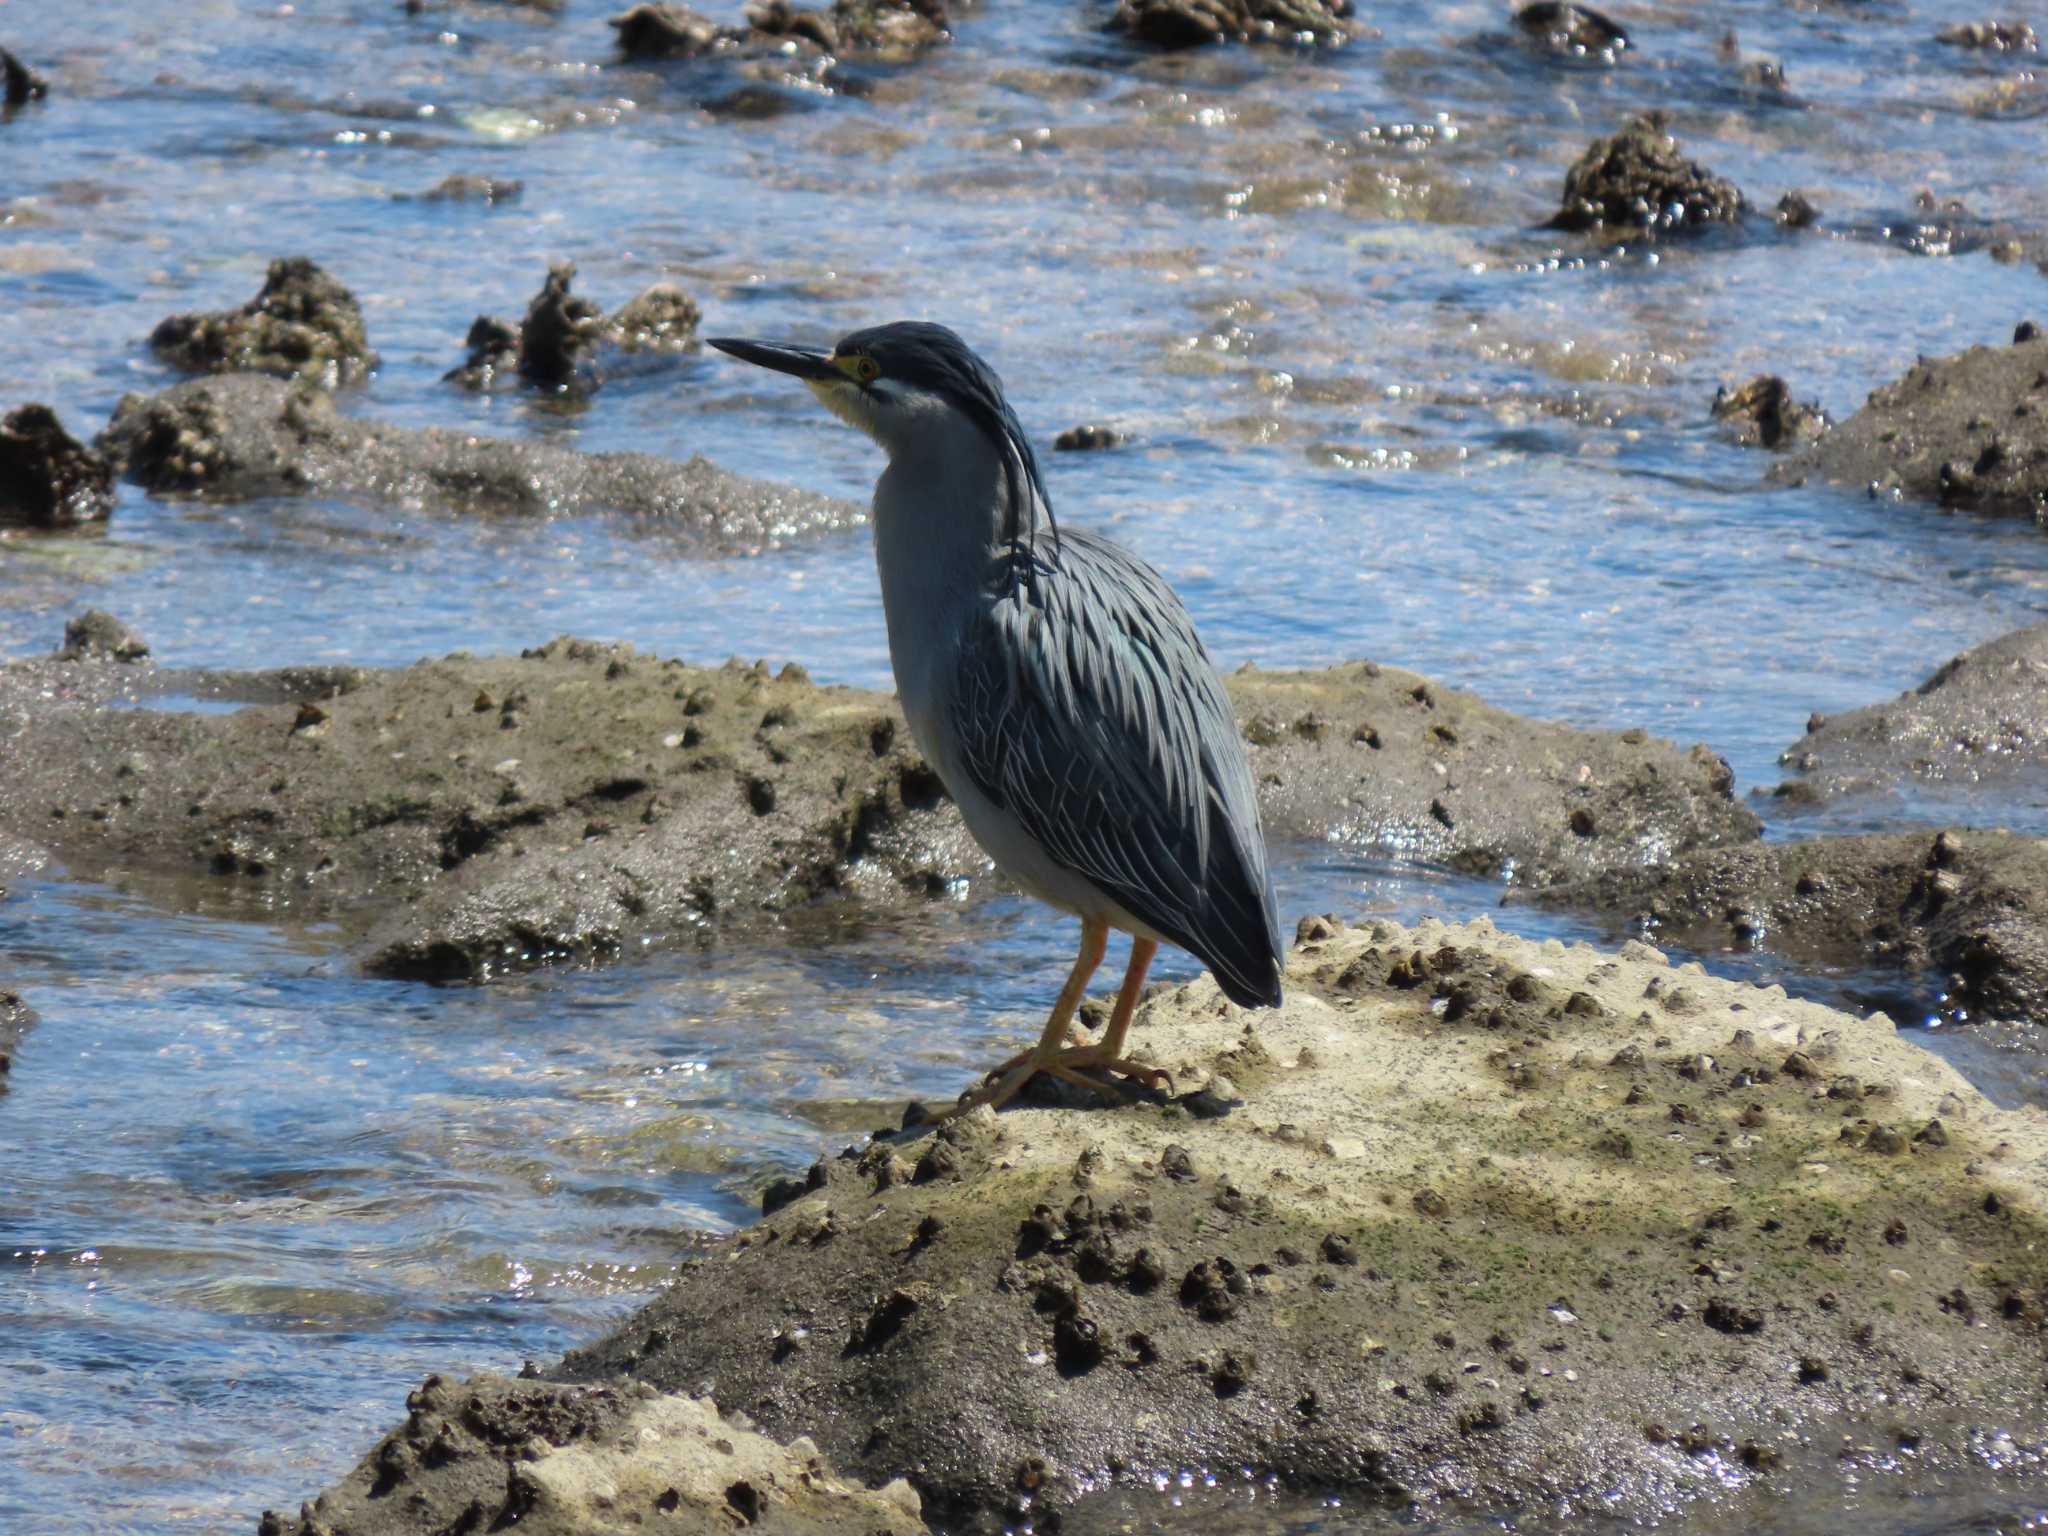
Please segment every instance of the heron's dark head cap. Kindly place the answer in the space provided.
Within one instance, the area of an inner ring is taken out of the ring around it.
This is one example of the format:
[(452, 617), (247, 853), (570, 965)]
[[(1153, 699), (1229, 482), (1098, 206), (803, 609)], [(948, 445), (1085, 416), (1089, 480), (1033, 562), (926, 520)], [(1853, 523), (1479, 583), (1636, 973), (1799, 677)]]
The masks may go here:
[(935, 427), (930, 408), (943, 405), (978, 427), (998, 457), (1013, 513), (1028, 527), (1035, 516), (1032, 500), (1051, 511), (1036, 456), (993, 368), (948, 327), (928, 321), (900, 321), (858, 330), (841, 338), (831, 351), (729, 338), (707, 338), (711, 346), (744, 360), (803, 378), (833, 412), (872, 434), (894, 456)]

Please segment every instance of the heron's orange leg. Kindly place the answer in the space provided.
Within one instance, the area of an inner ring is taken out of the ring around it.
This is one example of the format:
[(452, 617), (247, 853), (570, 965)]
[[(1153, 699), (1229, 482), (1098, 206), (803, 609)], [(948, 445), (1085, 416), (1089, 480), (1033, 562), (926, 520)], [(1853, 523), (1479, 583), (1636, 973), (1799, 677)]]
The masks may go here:
[(1099, 1042), (1061, 1052), (1057, 1062), (1046, 1067), (1066, 1080), (1083, 1082), (1092, 1087), (1104, 1087), (1097, 1079), (1080, 1077), (1077, 1069), (1105, 1071), (1140, 1081), (1153, 1088), (1172, 1085), (1171, 1075), (1162, 1070), (1145, 1066), (1123, 1059), (1124, 1045), (1147, 972), (1159, 945), (1152, 939), (1134, 938), (1129, 964), (1112, 1016)]
[(1037, 1045), (994, 1069), (981, 1087), (963, 1096), (958, 1104), (933, 1119), (947, 1119), (984, 1104), (996, 1109), (1011, 1099), (1031, 1077), (1041, 1072), (1113, 1098), (1122, 1097), (1116, 1087), (1093, 1073), (1106, 1072), (1140, 1081), (1151, 1087), (1172, 1084), (1169, 1073), (1122, 1059), (1121, 1053), (1147, 969), (1158, 947), (1155, 941), (1135, 938), (1131, 958), (1113, 1014), (1100, 1043), (1069, 1045), (1076, 1032), (1073, 1021), (1090, 979), (1107, 950), (1108, 925), (1098, 919), (1084, 919), (1081, 949)]
[(1004, 1064), (994, 1080), (964, 1096), (955, 1107), (934, 1118), (946, 1119), (984, 1104), (996, 1109), (1013, 1097), (1036, 1072), (1052, 1064), (1061, 1054), (1090, 978), (1099, 966), (1107, 949), (1108, 925), (1099, 919), (1083, 918), (1081, 949), (1061, 990), (1037, 1046), (1020, 1058)]

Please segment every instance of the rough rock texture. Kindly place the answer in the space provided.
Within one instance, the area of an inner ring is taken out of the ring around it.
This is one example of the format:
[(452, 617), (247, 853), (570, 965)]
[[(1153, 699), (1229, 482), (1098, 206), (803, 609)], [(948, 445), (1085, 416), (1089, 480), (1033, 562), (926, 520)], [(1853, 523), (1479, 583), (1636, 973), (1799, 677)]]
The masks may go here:
[(629, 350), (654, 351), (684, 350), (693, 346), (701, 312), (695, 301), (674, 284), (660, 283), (651, 285), (606, 318), (603, 329), (606, 341)]
[(152, 396), (125, 396), (96, 445), (130, 477), (154, 492), (194, 492), (224, 500), (301, 492), (334, 495), (381, 504), (500, 514), (573, 515), (609, 510), (663, 521), (709, 550), (753, 549), (862, 521), (863, 510), (849, 503), (731, 474), (696, 456), (682, 463), (639, 453), (588, 455), (547, 443), (496, 439), (438, 428), (418, 429), (345, 417), (324, 392), (251, 374), (193, 381)]
[(1566, 174), (1561, 207), (1548, 226), (1566, 230), (1630, 231), (1646, 235), (1680, 231), (1740, 219), (1746, 207), (1739, 189), (1682, 156), (1677, 142), (1666, 130), (1663, 115), (1653, 113), (1635, 118), (1613, 136), (1596, 139)]
[(436, 202), (481, 202), (494, 205), (518, 200), (523, 193), (523, 183), (517, 180), (470, 173), (458, 173), (449, 175), (424, 192), (416, 193), (397, 192), (393, 194), (394, 200)]
[(8, 50), (0, 47), (0, 106), (11, 110), (47, 96), (47, 81)]
[(2048, 335), (2029, 322), (2020, 326), (2010, 347), (1981, 347), (1915, 364), (1902, 378), (1872, 392), (1864, 406), (1807, 450), (1773, 468), (1772, 478), (1796, 484), (1815, 477), (1936, 501), (1947, 507), (2026, 517), (2048, 527)]
[(1690, 848), (1748, 841), (1761, 830), (1753, 816), (1732, 799), (1733, 772), (1704, 746), (1682, 752), (1639, 729), (1616, 732), (1581, 731), (1519, 717), (1405, 670), (1367, 662), (1319, 671), (1262, 673), (1243, 670), (1228, 680), (1249, 741), (1268, 835), (1342, 840), (1489, 877), (1538, 886), (1602, 869), (1666, 860)]
[(1714, 419), (1730, 424), (1738, 443), (1770, 449), (1787, 449), (1824, 434), (1832, 423), (1817, 403), (1798, 403), (1784, 379), (1776, 375), (1759, 375), (1734, 388), (1723, 386), (1717, 392), (1710, 410)]
[(97, 659), (108, 659), (125, 662), (139, 661), (149, 655), (150, 647), (138, 631), (103, 610), (93, 609), (67, 621), (62, 648), (57, 652), (58, 659), (70, 661)]
[(1352, 35), (1350, 0), (1119, 0), (1118, 8), (1106, 24), (1106, 29), (1170, 51), (1230, 42), (1255, 42), (1336, 47)]
[(2029, 52), (2038, 50), (2039, 40), (2035, 29), (2026, 22), (2016, 20), (1954, 24), (1937, 33), (1937, 41), (1953, 46), (1997, 52)]
[(2040, 1476), (2048, 1416), (2040, 1388), (2048, 1127), (2039, 1111), (1997, 1111), (1948, 1065), (1868, 1020), (1707, 976), (1635, 943), (1618, 955), (1504, 937), (1489, 926), (1356, 929), (1305, 918), (1282, 1011), (1240, 1013), (1205, 978), (1146, 1003), (1133, 1042), (1173, 1074), (1182, 1097), (1105, 1109), (982, 1110), (929, 1136), (882, 1139), (814, 1169), (807, 1188), (713, 1252), (605, 1340), (564, 1359), (560, 1378), (709, 1391), (775, 1436), (809, 1432), (835, 1464), (867, 1482), (909, 1477), (936, 1528), (972, 1532), (1065, 1508), (1088, 1485), (1210, 1466), (1351, 1495), (1552, 1503), (1594, 1492), (1611, 1516), (1646, 1515), (1729, 1483), (1873, 1473), (1906, 1446), (1933, 1465), (1962, 1466), (1998, 1441), (2018, 1476)]
[(310, 259), (302, 257), (273, 260), (264, 287), (254, 299), (236, 310), (178, 315), (164, 320), (151, 336), (151, 346), (169, 363), (195, 373), (257, 372), (293, 377), (327, 388), (355, 381), (376, 367), (378, 358), (369, 348), (361, 312), (351, 292)]
[[(208, 882), (208, 904), (343, 918), (381, 972), (458, 978), (613, 951), (631, 938), (685, 940), (825, 897), (908, 902), (988, 870), (885, 694), (810, 685), (797, 668), (695, 668), (565, 639), (512, 659), (452, 658), (391, 672), (198, 675), (47, 661), (0, 667), (0, 748), (19, 769), (0, 782), (0, 833), (61, 851), (69, 869), (156, 870)], [(1245, 726), (1269, 835), (1344, 841), (1525, 882), (1577, 877), (1757, 834), (1756, 818), (1729, 797), (1726, 765), (1642, 735), (1583, 732), (1519, 719), (1404, 672), (1366, 664), (1315, 673), (1240, 673), (1229, 682)], [(107, 698), (149, 690), (277, 701), (229, 715), (103, 708)]]
[(50, 407), (32, 402), (12, 410), (0, 423), (0, 525), (19, 524), (35, 527), (70, 527), (108, 519), (114, 506), (113, 471), (103, 459), (70, 436)]
[(1799, 776), (1778, 788), (1781, 797), (1801, 802), (1827, 801), (1858, 793), (1895, 788), (1909, 781), (1973, 784), (2048, 771), (2048, 623), (2013, 632), (1951, 659), (1924, 682), (1889, 702), (1810, 721), (1807, 733), (1779, 758)]
[(950, 39), (950, 20), (943, 0), (838, 0), (823, 9), (799, 9), (781, 0), (759, 0), (747, 8), (745, 27), (722, 26), (683, 4), (642, 4), (612, 19), (622, 53), (629, 59), (691, 58), (713, 53), (759, 54), (787, 45), (822, 54), (904, 59)]
[(623, 1536), (648, 1530), (684, 1536), (724, 1536), (741, 1529), (772, 1536), (923, 1536), (917, 1497), (905, 1482), (874, 1492), (837, 1479), (809, 1441), (786, 1447), (723, 1417), (711, 1401), (657, 1392), (641, 1383), (579, 1387), (485, 1374), (457, 1386), (433, 1375), (408, 1397), (409, 1419), (381, 1442), (345, 1480), (289, 1518), (267, 1511), (258, 1525), (260, 1536), (424, 1536), (515, 1527), (525, 1536)]
[(1113, 426), (1102, 424), (1085, 424), (1064, 430), (1056, 436), (1053, 446), (1056, 451), (1090, 451), (1118, 447), (1127, 440), (1125, 433)]
[[(7, 1092), (12, 1075), (14, 1054), (21, 1037), (35, 1022), (35, 1014), (18, 994), (0, 986), (0, 1095)], [(0, 885), (0, 898), (5, 896), (5, 887)]]
[(480, 315), (465, 338), (470, 357), (445, 377), (471, 389), (486, 390), (517, 381), (552, 391), (580, 393), (595, 389), (602, 379), (592, 355), (600, 342), (633, 350), (679, 351), (690, 347), (700, 315), (696, 304), (670, 283), (653, 285), (607, 318), (596, 304), (569, 292), (576, 271), (572, 262), (553, 265), (520, 324)]
[(2001, 831), (1946, 830), (1831, 838), (1704, 851), (1661, 868), (1616, 872), (1534, 893), (1530, 899), (1552, 906), (1588, 907), (1615, 913), (1669, 941), (1697, 949), (1764, 948), (1802, 966), (1875, 967), (1940, 978), (1946, 1003), (1969, 1017), (2019, 1022), (2048, 1018), (2048, 842)]
[(1622, 27), (1601, 13), (1585, 7), (1552, 0), (1537, 0), (1516, 10), (1511, 20), (1523, 38), (1545, 51), (1563, 58), (1592, 59), (1611, 64), (1631, 43)]

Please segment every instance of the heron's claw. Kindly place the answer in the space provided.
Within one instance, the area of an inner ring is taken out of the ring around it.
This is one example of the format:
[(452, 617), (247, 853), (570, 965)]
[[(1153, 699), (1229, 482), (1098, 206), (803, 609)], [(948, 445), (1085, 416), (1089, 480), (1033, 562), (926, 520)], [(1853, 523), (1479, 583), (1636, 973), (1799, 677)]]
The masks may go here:
[(939, 1123), (984, 1105), (998, 1109), (1015, 1097), (1033, 1076), (1042, 1073), (1120, 1102), (1126, 1097), (1118, 1085), (1097, 1073), (1129, 1079), (1150, 1090), (1174, 1091), (1171, 1073), (1125, 1059), (1107, 1056), (1099, 1044), (1080, 1044), (1043, 1054), (1036, 1050), (1021, 1053), (991, 1071), (980, 1087), (964, 1095), (954, 1107), (928, 1118), (927, 1123)]

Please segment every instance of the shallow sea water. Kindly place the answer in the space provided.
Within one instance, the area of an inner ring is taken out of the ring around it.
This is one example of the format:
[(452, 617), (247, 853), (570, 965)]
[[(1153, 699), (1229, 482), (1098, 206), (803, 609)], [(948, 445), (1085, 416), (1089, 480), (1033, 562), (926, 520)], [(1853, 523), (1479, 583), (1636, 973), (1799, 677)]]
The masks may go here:
[[(1100, 36), (1101, 4), (995, 0), (962, 15), (953, 45), (912, 66), (849, 68), (841, 93), (779, 87), (780, 116), (734, 116), (732, 68), (617, 64), (598, 0), (561, 5), (0, 0), (0, 40), (52, 78), (51, 99), (0, 124), (0, 408), (40, 398), (88, 437), (124, 393), (171, 383), (145, 338), (166, 313), (242, 303), (274, 255), (312, 254), (359, 295), (383, 367), (343, 408), (388, 420), (684, 456), (860, 499), (877, 455), (791, 388), (709, 353), (621, 369), (585, 408), (443, 385), (475, 314), (517, 315), (556, 258), (606, 307), (667, 279), (699, 299), (707, 332), (815, 340), (904, 315), (947, 319), (995, 362), (1034, 434), (1105, 419), (1136, 435), (1118, 452), (1046, 457), (1060, 513), (1131, 543), (1175, 582), (1225, 666), (1383, 658), (1536, 715), (1710, 742), (1756, 790), (1809, 715), (1888, 698), (1955, 652), (2048, 614), (2048, 548), (2038, 530), (1817, 488), (1777, 489), (1705, 419), (1715, 385), (1770, 368), (1841, 416), (1919, 354), (2000, 341), (2048, 305), (2039, 270), (1888, 241), (1923, 187), (2033, 238), (2044, 232), (2039, 61), (1967, 55), (1931, 41), (1965, 4), (1610, 6), (1642, 44), (1614, 71), (1544, 62), (1510, 42), (1494, 5), (1360, 6), (1370, 35), (1326, 58), (1270, 50), (1163, 59)], [(0, 978), (38, 1008), (0, 1117), (0, 1532), (240, 1530), (335, 1478), (393, 1418), (414, 1379), (549, 1357), (627, 1311), (706, 1235), (746, 1220), (759, 1183), (960, 1082), (1034, 1025), (1073, 938), (1047, 914), (997, 894), (885, 926), (807, 917), (765, 948), (635, 954), (609, 966), (448, 990), (360, 979), (324, 933), (174, 914), (198, 895), (141, 877), (91, 884), (47, 870), (0, 901)], [(312, 499), (211, 506), (124, 495), (106, 532), (0, 540), (0, 655), (44, 653), (87, 605), (136, 623), (168, 665), (256, 666), (517, 649), (566, 631), (690, 658), (800, 659), (820, 680), (888, 684), (881, 615), (864, 531), (706, 561), (672, 530), (614, 519), (488, 520)], [(1836, 232), (1788, 236), (1768, 226), (1626, 251), (1538, 230), (1584, 142), (1643, 106), (1667, 107), (1688, 150), (1766, 206), (1799, 187)], [(1283, 910), (1460, 917), (1494, 908), (1497, 887), (1329, 848), (1282, 848)], [(1595, 1521), (1445, 1523), (1144, 1490), (1102, 1511), (1103, 1528), (1202, 1533), (1605, 1529)], [(1987, 798), (1917, 795), (1775, 826), (1772, 835), (1951, 818), (2048, 830), (2048, 785)], [(1987, 1485), (1856, 1509), (1873, 1532), (2018, 1530), (2048, 1503)], [(2048, 1099), (2038, 1053), (1950, 1026), (1923, 1034), (2004, 1102)], [(1817, 995), (1931, 1016), (1932, 995), (1865, 977), (1785, 976), (1763, 955), (1708, 961)], [(457, 171), (519, 179), (522, 197), (496, 206), (409, 198)], [(1744, 88), (1716, 48), (1731, 27), (1744, 55), (1784, 61), (1790, 100)], [(1499, 920), (1536, 936), (1600, 937), (1579, 921), (1513, 908)], [(1851, 1512), (1792, 1501), (1775, 1530), (1832, 1530)]]

